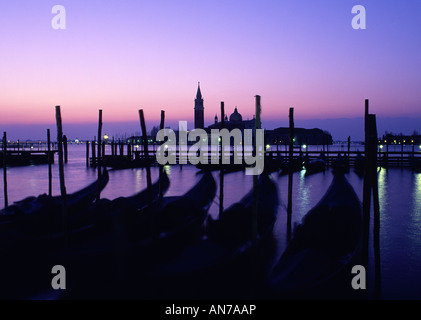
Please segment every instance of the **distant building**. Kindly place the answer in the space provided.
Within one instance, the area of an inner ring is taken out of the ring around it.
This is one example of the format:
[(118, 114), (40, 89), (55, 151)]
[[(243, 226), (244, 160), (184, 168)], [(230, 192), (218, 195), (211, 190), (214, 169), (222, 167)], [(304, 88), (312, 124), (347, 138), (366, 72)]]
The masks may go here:
[[(254, 129), (256, 122), (255, 116), (250, 120), (244, 120), (237, 107), (235, 107), (233, 112), (229, 117), (225, 114), (224, 119), (224, 123), (222, 127), (222, 121), (218, 121), (218, 115), (215, 114), (214, 123), (205, 128), (205, 129), (209, 135), (212, 129), (220, 129), (225, 128), (229, 130), (238, 129), (243, 133), (245, 129)], [(294, 144), (298, 145), (302, 144), (313, 145), (333, 144), (333, 140), (331, 134), (318, 128), (311, 129), (295, 128), (294, 131)], [(273, 130), (265, 130), (265, 144), (284, 144), (289, 142), (289, 128), (284, 128), (280, 127)], [(204, 123), (203, 101), (199, 84), (195, 102), (195, 128), (204, 128), (203, 121)]]
[(414, 144), (421, 144), (421, 135), (416, 131), (414, 131), (412, 135), (403, 135), (402, 133), (398, 134), (390, 133), (392, 132), (386, 132), (384, 135), (383, 133), (382, 140), (378, 142), (380, 143), (391, 144), (399, 144), (403, 145), (405, 144), (409, 145)]
[(194, 112), (194, 128), (197, 128), (204, 129), (204, 100), (203, 100), (200, 88), (200, 82), (199, 82), (195, 101)]
[[(229, 130), (238, 129), (239, 129), (243, 132), (244, 129), (254, 129), (255, 125), (255, 117), (251, 120), (243, 120), (242, 116), (238, 111), (237, 107), (235, 107), (234, 112), (230, 115), (229, 119), (226, 114), (224, 120), (224, 125), (223, 127)], [(215, 122), (211, 125), (206, 128), (206, 129), (210, 134), (210, 130), (215, 129), (222, 129), (222, 121), (218, 121), (218, 117), (219, 116), (215, 115)]]

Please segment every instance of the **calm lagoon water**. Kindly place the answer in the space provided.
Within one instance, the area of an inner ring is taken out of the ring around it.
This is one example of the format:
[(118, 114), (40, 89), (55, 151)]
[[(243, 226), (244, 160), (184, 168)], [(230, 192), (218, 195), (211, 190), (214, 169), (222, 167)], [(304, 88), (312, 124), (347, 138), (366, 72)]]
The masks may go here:
[[(414, 173), (406, 168), (378, 169), (380, 211), (381, 299), (421, 299), (421, 173)], [(320, 199), (328, 188), (333, 176), (330, 170), (305, 177), (304, 171), (295, 173), (293, 177), (293, 190), (292, 223), (299, 223), (303, 217)], [(48, 165), (7, 168), (7, 174), (9, 203), (34, 195), (48, 192)], [(125, 170), (110, 171), (110, 180), (100, 197), (112, 199), (122, 196), (129, 196), (146, 187), (146, 169), (127, 169)], [(85, 145), (69, 145), (69, 163), (65, 165), (65, 176), (66, 189), (69, 194), (96, 180), (96, 170), (87, 168), (85, 162)], [(196, 183), (198, 170), (193, 166), (186, 165), (181, 167), (177, 165), (166, 168), (170, 177), (171, 185), (166, 195), (181, 195)], [(224, 208), (239, 200), (251, 189), (253, 182), (252, 176), (246, 176), (242, 171), (225, 175), (225, 183)], [(274, 230), (278, 243), (278, 256), (286, 246), (286, 212), (288, 177), (274, 174), (274, 178), (277, 182), (280, 198), (278, 217)], [(363, 181), (352, 170), (346, 176), (362, 201)], [(53, 167), (53, 195), (60, 195), (57, 160)], [(368, 291), (373, 285), (374, 263), (371, 258), (368, 273)], [(210, 210), (210, 215), (217, 216), (219, 199), (217, 195)], [(4, 205), (3, 184), (0, 186), (0, 204)], [(152, 168), (152, 181), (156, 180), (158, 176), (157, 168)], [(214, 178), (219, 182), (218, 173), (214, 172)], [(370, 257), (373, 257), (372, 241)]]

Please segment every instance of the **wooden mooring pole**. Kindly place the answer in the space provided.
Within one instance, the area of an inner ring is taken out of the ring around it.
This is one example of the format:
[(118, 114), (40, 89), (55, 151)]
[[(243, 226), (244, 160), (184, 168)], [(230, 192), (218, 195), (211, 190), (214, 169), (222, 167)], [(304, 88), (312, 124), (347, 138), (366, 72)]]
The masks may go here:
[[(162, 178), (164, 168), (163, 165), (159, 164), (159, 197), (161, 198), (163, 197), (163, 193)], [(160, 126), (160, 130), (162, 130), (164, 129), (165, 119), (165, 111), (163, 110), (161, 110), (161, 117)]]
[[(147, 187), (148, 193), (148, 203), (151, 207), (152, 201), (153, 203), (152, 185), (151, 172), (149, 164), (149, 159), (148, 144), (147, 133), (144, 115), (143, 109), (139, 109), (138, 111), (140, 120), (140, 124), (142, 132), (142, 140), (144, 152), (146, 163)], [(152, 215), (152, 219), (150, 219), (149, 223), (149, 227), (151, 231), (154, 238), (158, 236), (156, 233), (156, 222), (155, 215)]]
[(101, 181), (100, 183), (101, 178), (101, 174), (102, 156), (101, 152), (102, 150), (101, 136), (102, 134), (102, 111), (100, 108), (99, 112), (98, 129), (98, 134), (97, 159), (97, 163), (98, 181), (97, 196), (97, 200), (101, 199), (100, 198), (101, 188)]
[(373, 236), (374, 258), (374, 294), (375, 298), (379, 298), (381, 289), (381, 277), (380, 254), (379, 236), (380, 224), (380, 211), (377, 176), (377, 146), (378, 142), (376, 120), (376, 116), (367, 112), (369, 111), (368, 107), (369, 101), (365, 100), (365, 153), (366, 159), (363, 190), (363, 252), (362, 261), (367, 271), (369, 263), (369, 236), (370, 222), (371, 196), (373, 196), (373, 207), (374, 211), (373, 220)]
[(49, 196), (52, 196), (52, 161), (51, 157), (54, 156), (51, 152), (51, 146), (50, 129), (47, 129), (47, 151), (48, 157), (47, 155), (48, 167), (48, 192)]
[(68, 210), (67, 203), (67, 196), (65, 184), (64, 169), (63, 148), (62, 141), (63, 137), (62, 124), (61, 113), (60, 106), (56, 106), (56, 120), (57, 130), (58, 152), (59, 172), (60, 188), (62, 203), (62, 223), (64, 234), (65, 243), (67, 244), (68, 237), (67, 232), (67, 214)]
[(68, 163), (68, 142), (67, 137), (65, 134), (63, 137), (63, 143), (64, 159), (64, 163)]
[(3, 137), (3, 164), (2, 162), (3, 168), (3, 174), (4, 194), (4, 200), (5, 208), (9, 207), (8, 206), (8, 200), (7, 181), (7, 164), (6, 160), (7, 154), (7, 136), (6, 132), (4, 132)]
[(291, 107), (289, 110), (289, 134), (290, 132), (289, 141), (289, 163), (288, 168), (289, 172), (288, 177), (288, 192), (287, 215), (287, 241), (289, 241), (291, 237), (292, 229), (292, 198), (293, 176), (293, 148), (294, 140), (293, 142), (294, 136), (294, 108)]
[(86, 166), (88, 169), (90, 165), (89, 164), (89, 144), (90, 144), (89, 140), (87, 141), (86, 142)]
[(363, 190), (363, 255), (362, 259), (366, 269), (368, 265), (368, 257), (369, 235), (370, 216), (371, 198), (371, 183), (370, 183), (372, 167), (372, 159), (370, 144), (371, 141), (370, 136), (369, 123), (368, 100), (365, 100), (365, 139), (364, 152), (366, 160), (365, 163), (364, 177)]
[(139, 110), (140, 123), (142, 131), (142, 139), (144, 151), (144, 155), (146, 167), (147, 179), (147, 185), (150, 203), (152, 202), (152, 189), (151, 191), (152, 184), (150, 167), (149, 162), (148, 140), (148, 139), (146, 127), (144, 116), (143, 109)]
[[(220, 185), (219, 206), (219, 217), (221, 217), (224, 209), (223, 203), (224, 201), (224, 175), (223, 160), (224, 154), (223, 145), (221, 145), (220, 169)], [(220, 105), (221, 111), (221, 129), (223, 129), (225, 125), (224, 118), (225, 113), (224, 108), (224, 103), (222, 100)]]
[(350, 148), (351, 138), (352, 137), (348, 136), (347, 141), (347, 162), (349, 168), (350, 165)]

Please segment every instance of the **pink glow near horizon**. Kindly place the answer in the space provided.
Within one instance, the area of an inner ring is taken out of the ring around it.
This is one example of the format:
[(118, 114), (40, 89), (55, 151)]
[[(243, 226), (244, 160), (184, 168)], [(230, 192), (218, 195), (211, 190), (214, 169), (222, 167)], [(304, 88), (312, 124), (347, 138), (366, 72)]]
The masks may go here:
[[(284, 3), (268, 0), (258, 4), (252, 1), (212, 2), (206, 1), (200, 4), (194, 1), (129, 1), (125, 3), (93, 1), (86, 5), (83, 1), (64, 2), (67, 16), (67, 29), (59, 31), (51, 28), (51, 8), (56, 2), (46, 1), (41, 4), (21, 0), (1, 7), (0, 16), (0, 37), (3, 43), (0, 53), (1, 68), (0, 81), (0, 124), (22, 124), (55, 123), (54, 106), (61, 105), (63, 118), (68, 123), (97, 122), (98, 108), (103, 110), (104, 122), (134, 121), (138, 119), (137, 109), (143, 108), (148, 120), (158, 121), (161, 109), (165, 110), (167, 120), (192, 120), (196, 85), (200, 81), (205, 103), (205, 123), (211, 123), (215, 114), (219, 114), (220, 101), (224, 101), (228, 115), (237, 105), (244, 118), (252, 118), (254, 111), (254, 95), (262, 96), (262, 120), (287, 119), (289, 106), (294, 106), (296, 116), (305, 119), (361, 117), (364, 109), (364, 99), (370, 98), (370, 112), (385, 116), (421, 116), (421, 92), (417, 86), (421, 81), (420, 43), (421, 30), (415, 8), (420, 8), (420, 3), (398, 8), (388, 5), (370, 3), (366, 6), (369, 13), (367, 30), (355, 31), (350, 26), (353, 1), (324, 1), (317, 5), (310, 1), (298, 4), (292, 1)], [(395, 22), (389, 23), (392, 16)]]

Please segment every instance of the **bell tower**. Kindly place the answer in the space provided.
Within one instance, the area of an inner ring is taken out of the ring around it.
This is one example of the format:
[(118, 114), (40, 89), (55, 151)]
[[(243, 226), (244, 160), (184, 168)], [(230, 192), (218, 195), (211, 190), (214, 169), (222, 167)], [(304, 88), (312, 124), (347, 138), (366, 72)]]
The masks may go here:
[(200, 88), (200, 82), (199, 82), (195, 101), (194, 112), (194, 128), (197, 128), (204, 129), (204, 100), (203, 100)]

